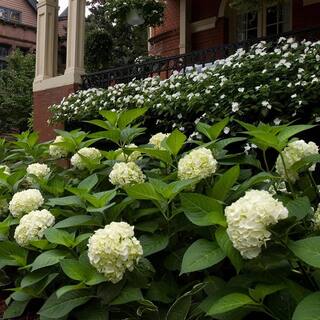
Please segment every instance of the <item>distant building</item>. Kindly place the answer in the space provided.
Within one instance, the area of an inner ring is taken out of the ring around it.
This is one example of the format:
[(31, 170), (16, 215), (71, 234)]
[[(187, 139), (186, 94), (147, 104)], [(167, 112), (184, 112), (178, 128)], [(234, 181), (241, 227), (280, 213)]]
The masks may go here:
[(36, 48), (36, 37), (37, 15), (36, 0), (0, 0), (0, 68), (5, 66), (6, 57), (12, 50), (19, 49), (24, 52), (34, 52)]
[(264, 1), (262, 7), (258, 10), (245, 13), (240, 13), (230, 8), (228, 0), (166, 0), (167, 5), (164, 24), (155, 28), (151, 28), (149, 32), (149, 51), (151, 55), (164, 56), (170, 56), (223, 45), (223, 44), (234, 43), (256, 38), (280, 35), (285, 32), (301, 30), (307, 28), (320, 27), (320, 0), (288, 0), (279, 5), (273, 4), (269, 1)]

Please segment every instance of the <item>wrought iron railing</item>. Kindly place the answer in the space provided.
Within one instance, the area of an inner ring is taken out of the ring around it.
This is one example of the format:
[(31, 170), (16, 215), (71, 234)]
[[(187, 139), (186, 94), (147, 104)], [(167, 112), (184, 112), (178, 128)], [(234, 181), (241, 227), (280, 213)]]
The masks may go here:
[(82, 86), (83, 89), (96, 88), (104, 88), (117, 83), (125, 83), (135, 79), (142, 79), (148, 77), (159, 76), (163, 78), (167, 78), (175, 71), (182, 72), (186, 72), (188, 67), (194, 67), (198, 65), (204, 66), (217, 60), (225, 58), (236, 52), (237, 49), (242, 48), (246, 49), (253, 45), (253, 44), (264, 40), (271, 43), (276, 43), (280, 36), (287, 37), (294, 37), (298, 40), (306, 39), (311, 41), (320, 40), (320, 27), (308, 29), (284, 33), (276, 36), (260, 38), (234, 43), (222, 45), (211, 48), (195, 51), (185, 54), (162, 58), (138, 64), (133, 64), (93, 73), (86, 74), (81, 77), (83, 81)]

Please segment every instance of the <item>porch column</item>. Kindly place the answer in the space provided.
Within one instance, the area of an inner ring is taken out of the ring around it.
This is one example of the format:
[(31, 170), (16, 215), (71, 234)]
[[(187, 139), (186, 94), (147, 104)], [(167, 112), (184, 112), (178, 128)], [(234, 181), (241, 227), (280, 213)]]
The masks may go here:
[(67, 54), (65, 75), (71, 76), (76, 84), (81, 82), (81, 76), (84, 72), (84, 48), (85, 26), (85, 12), (86, 0), (69, 0), (68, 19), (67, 46)]
[(57, 64), (58, 42), (58, 34), (57, 30), (58, 16), (58, 0), (39, 0), (37, 7), (38, 8), (37, 15), (37, 33), (36, 56), (36, 71), (35, 78), (34, 82), (40, 82), (43, 80), (56, 76), (57, 72)]
[(179, 45), (180, 50), (180, 54), (182, 54), (187, 53), (190, 49), (190, 17), (190, 0), (180, 0), (180, 47)]

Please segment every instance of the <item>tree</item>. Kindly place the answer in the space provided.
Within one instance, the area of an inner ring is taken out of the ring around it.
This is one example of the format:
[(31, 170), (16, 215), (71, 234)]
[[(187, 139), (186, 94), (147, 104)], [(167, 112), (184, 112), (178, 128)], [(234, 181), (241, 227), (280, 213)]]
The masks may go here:
[(97, 1), (92, 1), (92, 5), (90, 9), (91, 15), (87, 18), (86, 49), (85, 58), (86, 70), (92, 72), (132, 63), (134, 63), (135, 59), (138, 57), (147, 55), (147, 28), (144, 26), (138, 26), (134, 27), (127, 24), (113, 24), (106, 18), (104, 6), (105, 0), (101, 0)]
[(32, 88), (35, 71), (35, 58), (33, 54), (28, 54), (24, 55), (20, 50), (15, 50), (8, 58), (8, 64), (6, 68), (0, 71), (0, 108), (1, 112), (0, 123), (0, 132), (6, 132), (18, 129), (19, 131), (26, 130), (28, 126), (28, 120), (32, 111)]

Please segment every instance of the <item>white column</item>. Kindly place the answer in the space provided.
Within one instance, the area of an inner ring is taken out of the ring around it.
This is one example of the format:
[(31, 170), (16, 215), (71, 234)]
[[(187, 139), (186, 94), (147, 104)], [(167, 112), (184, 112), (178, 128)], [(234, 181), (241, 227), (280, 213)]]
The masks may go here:
[(67, 45), (67, 57), (65, 75), (72, 76), (76, 82), (81, 82), (81, 76), (84, 72), (84, 49), (85, 27), (85, 10), (86, 0), (69, 0), (68, 17)]
[(179, 46), (180, 50), (180, 54), (183, 54), (189, 51), (190, 41), (190, 23), (189, 19), (190, 11), (190, 1), (188, 0), (180, 0), (180, 44)]
[(56, 76), (57, 72), (57, 64), (58, 42), (58, 32), (57, 28), (58, 18), (58, 0), (39, 0), (38, 4), (37, 21), (37, 35), (36, 58), (36, 73), (34, 83), (39, 82), (46, 79)]

